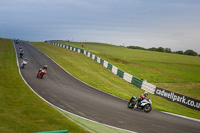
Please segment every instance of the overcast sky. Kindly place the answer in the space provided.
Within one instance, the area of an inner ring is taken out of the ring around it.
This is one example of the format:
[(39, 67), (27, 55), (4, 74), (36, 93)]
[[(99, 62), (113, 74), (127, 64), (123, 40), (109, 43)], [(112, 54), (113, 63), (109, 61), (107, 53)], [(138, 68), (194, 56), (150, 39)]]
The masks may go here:
[(0, 0), (0, 37), (5, 38), (18, 38), (31, 41), (41, 41), (53, 39), (57, 39), (79, 41), (86, 41), (101, 42), (116, 45), (123, 45), (127, 46), (131, 45), (145, 47), (145, 48), (158, 47), (170, 48), (174, 51), (192, 49), (200, 54), (200, 0)]

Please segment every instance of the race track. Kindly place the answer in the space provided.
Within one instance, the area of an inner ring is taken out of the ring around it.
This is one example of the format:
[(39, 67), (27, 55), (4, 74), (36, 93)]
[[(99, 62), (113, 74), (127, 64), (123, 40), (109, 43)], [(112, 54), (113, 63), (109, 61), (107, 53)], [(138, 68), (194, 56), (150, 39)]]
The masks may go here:
[[(133, 110), (127, 108), (127, 101), (118, 98), (93, 88), (81, 82), (66, 72), (60, 67), (56, 64), (44, 54), (34, 47), (27, 42), (21, 41), (21, 43), (25, 53), (23, 57), (28, 57), (28, 65), (23, 69), (20, 68), (22, 75), (26, 81), (34, 90), (37, 93), (46, 100), (51, 103), (67, 111), (86, 118), (102, 123), (116, 127), (140, 133), (199, 133), (200, 131), (200, 122), (198, 122), (170, 115), (165, 114), (161, 112), (153, 110), (152, 112), (148, 113), (144, 113), (143, 111)], [(35, 76), (40, 68), (45, 65), (47, 63), (48, 67), (47, 73), (42, 80)], [(19, 52), (18, 48), (20, 44), (15, 44), (17, 52), (18, 54)], [(20, 64), (22, 59), (18, 57)]]

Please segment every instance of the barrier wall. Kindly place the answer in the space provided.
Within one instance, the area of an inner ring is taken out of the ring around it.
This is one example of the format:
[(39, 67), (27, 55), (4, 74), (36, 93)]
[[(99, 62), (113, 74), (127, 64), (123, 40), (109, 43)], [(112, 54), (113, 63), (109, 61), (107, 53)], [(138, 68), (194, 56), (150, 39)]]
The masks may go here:
[[(126, 81), (130, 83), (143, 90), (155, 95), (159, 96), (168, 100), (174, 102), (184, 105), (184, 106), (198, 110), (200, 110), (200, 100), (195, 99), (188, 97), (175, 93), (171, 92), (167, 90), (165, 90), (145, 81), (129, 74), (119, 69), (115, 66), (114, 66), (105, 60), (104, 60), (89, 52), (85, 50), (76, 48), (71, 46), (61, 44), (50, 41), (46, 41), (47, 43), (58, 46), (68, 49), (69, 49), (76, 52), (81, 53), (87, 56), (100, 64), (109, 70), (113, 73), (121, 78)], [(183, 98), (181, 99), (184, 100), (184, 98), (187, 98), (187, 102), (183, 103), (184, 102), (177, 102), (176, 96), (177, 97)], [(167, 98), (171, 96), (171, 95), (169, 94), (175, 94), (173, 98)], [(176, 100), (176, 101), (174, 100), (175, 98)]]

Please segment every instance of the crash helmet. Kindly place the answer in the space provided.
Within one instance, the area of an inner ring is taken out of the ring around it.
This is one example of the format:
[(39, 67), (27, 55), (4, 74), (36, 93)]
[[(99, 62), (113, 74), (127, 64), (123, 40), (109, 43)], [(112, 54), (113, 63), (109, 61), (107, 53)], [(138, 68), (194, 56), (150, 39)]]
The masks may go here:
[(148, 96), (148, 92), (146, 92), (143, 94), (147, 97)]
[(24, 60), (27, 61), (27, 58), (25, 56)]
[(45, 69), (47, 70), (47, 65), (46, 65), (42, 68)]

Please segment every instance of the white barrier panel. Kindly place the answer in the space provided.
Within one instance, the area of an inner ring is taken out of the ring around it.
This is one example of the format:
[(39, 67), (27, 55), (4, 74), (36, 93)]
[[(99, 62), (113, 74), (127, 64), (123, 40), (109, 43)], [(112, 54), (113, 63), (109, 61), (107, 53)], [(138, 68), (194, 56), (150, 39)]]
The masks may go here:
[(78, 49), (78, 53), (80, 53), (80, 49)]
[(108, 62), (104, 60), (103, 66), (107, 68), (108, 64)]
[(87, 56), (90, 57), (90, 53), (89, 51)]
[(70, 50), (72, 50), (72, 47), (70, 47)]
[(66, 49), (68, 49), (68, 46), (66, 46)]
[(123, 79), (130, 83), (131, 83), (133, 76), (125, 72), (124, 71), (124, 75)]
[(112, 72), (117, 75), (118, 68), (114, 66), (112, 68)]
[(95, 55), (93, 53), (92, 58), (94, 61), (95, 59)]
[(74, 48), (74, 51), (76, 51), (76, 48)]
[(63, 48), (65, 48), (65, 45), (63, 45)]
[(86, 55), (86, 51), (84, 49), (84, 55)]
[(146, 81), (143, 81), (143, 83), (141, 87), (141, 89), (142, 89), (150, 93), (154, 94), (156, 87), (155, 85), (151, 84)]
[(101, 58), (97, 57), (97, 62), (100, 63), (100, 59)]

